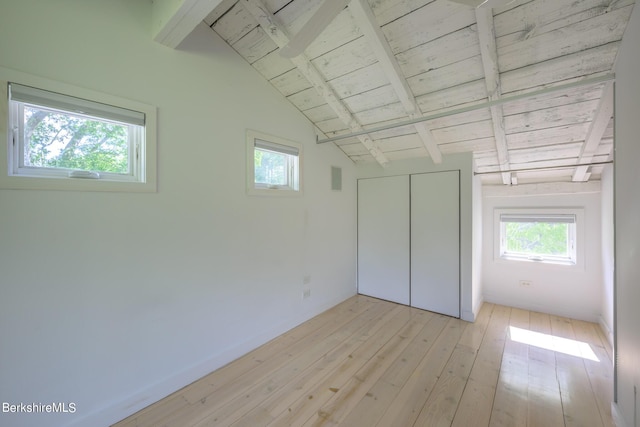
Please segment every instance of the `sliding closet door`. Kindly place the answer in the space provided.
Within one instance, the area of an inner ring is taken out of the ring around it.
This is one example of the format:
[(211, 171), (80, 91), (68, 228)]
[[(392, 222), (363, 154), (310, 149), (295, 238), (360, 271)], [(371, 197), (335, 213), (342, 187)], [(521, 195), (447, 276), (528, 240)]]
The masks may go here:
[(460, 254), (459, 211), (459, 171), (443, 172), (411, 175), (411, 306), (456, 317), (460, 317), (460, 271), (459, 264)]
[(410, 247), (409, 228), (409, 176), (396, 176), (391, 177), (364, 179), (358, 180), (358, 293), (408, 305), (410, 291), (409, 272), (409, 251)]

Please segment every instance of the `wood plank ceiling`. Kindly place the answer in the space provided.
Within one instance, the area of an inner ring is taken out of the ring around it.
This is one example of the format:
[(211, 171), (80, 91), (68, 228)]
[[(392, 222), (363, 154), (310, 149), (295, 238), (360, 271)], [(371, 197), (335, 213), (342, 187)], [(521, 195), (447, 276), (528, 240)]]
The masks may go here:
[[(450, 153), (473, 152), (477, 171), (485, 184), (513, 184), (599, 180), (603, 165), (574, 166), (611, 161), (613, 149), (613, 83), (611, 78), (618, 49), (635, 0), (507, 0), (490, 2), (503, 6), (474, 8), (447, 0), (352, 0), (301, 55), (287, 60), (278, 51), (296, 35), (321, 4), (321, 0), (222, 0), (204, 21), (313, 123), (321, 140), (341, 136), (334, 142), (356, 163), (377, 162), (383, 165), (403, 158), (428, 157), (437, 164)], [(382, 130), (375, 129), (408, 121), (412, 123)]]

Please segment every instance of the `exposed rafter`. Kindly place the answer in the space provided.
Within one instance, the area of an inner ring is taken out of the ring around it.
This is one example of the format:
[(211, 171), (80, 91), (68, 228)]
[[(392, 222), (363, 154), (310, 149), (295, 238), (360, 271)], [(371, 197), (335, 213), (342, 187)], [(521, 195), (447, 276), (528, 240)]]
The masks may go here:
[[(593, 120), (590, 126), (577, 163), (582, 164), (591, 162), (596, 152), (614, 112), (613, 89), (613, 82), (608, 82), (603, 89), (603, 94), (599, 105)], [(588, 181), (590, 175), (589, 166), (578, 166), (575, 171), (572, 177), (572, 181)]]
[(224, 0), (154, 0), (152, 8), (152, 24), (153, 38), (155, 41), (172, 48), (176, 48), (195, 28), (198, 24), (202, 22), (208, 14)]
[[(381, 29), (377, 23), (374, 14), (366, 0), (352, 0), (349, 5), (349, 9), (375, 54), (381, 67), (389, 80), (405, 110), (412, 119), (422, 116), (414, 96), (390, 47)], [(422, 122), (414, 125), (419, 136), (434, 163), (442, 163), (442, 156), (434, 137), (426, 123)]]
[[(495, 33), (492, 8), (476, 8), (476, 16), (482, 61), (489, 101), (494, 101), (501, 98), (501, 89)], [(505, 131), (503, 111), (502, 106), (497, 105), (490, 108), (492, 118), (496, 149), (500, 169), (506, 171), (510, 169), (510, 163)], [(502, 175), (503, 184), (508, 185), (512, 185), (511, 173), (505, 171)]]
[[(310, 82), (331, 108), (344, 123), (348, 125), (351, 130), (355, 132), (365, 130), (357, 120), (339, 98), (335, 92), (327, 83), (321, 74), (304, 53), (303, 54), (290, 59), (305, 78)], [(241, 3), (246, 9), (257, 21), (264, 30), (267, 35), (274, 41), (277, 46), (281, 48), (285, 46), (289, 43), (290, 38), (282, 25), (277, 22), (275, 18), (268, 10), (261, 0), (241, 0)], [(368, 134), (358, 136), (359, 140), (380, 165), (385, 166), (388, 162), (387, 158)]]

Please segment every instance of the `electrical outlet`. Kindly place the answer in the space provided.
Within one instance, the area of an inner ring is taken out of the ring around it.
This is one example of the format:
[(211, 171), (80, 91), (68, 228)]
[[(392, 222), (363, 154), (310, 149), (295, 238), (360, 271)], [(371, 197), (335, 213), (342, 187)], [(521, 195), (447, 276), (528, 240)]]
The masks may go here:
[(303, 299), (305, 299), (310, 298), (311, 294), (311, 289), (306, 289), (304, 290), (303, 291)]
[(519, 283), (520, 287), (530, 287), (532, 286), (532, 282), (527, 280), (520, 280)]

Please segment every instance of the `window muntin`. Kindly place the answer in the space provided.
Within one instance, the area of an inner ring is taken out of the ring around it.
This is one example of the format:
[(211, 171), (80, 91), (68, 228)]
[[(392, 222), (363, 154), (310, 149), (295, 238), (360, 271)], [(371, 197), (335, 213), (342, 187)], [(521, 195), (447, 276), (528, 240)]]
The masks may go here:
[(145, 130), (145, 114), (135, 111), (9, 82), (9, 116), (11, 136), (9, 174), (17, 176), (47, 177), (56, 178), (75, 177), (122, 181), (142, 182), (144, 178), (141, 152), (144, 146)]
[(284, 139), (252, 131), (247, 131), (247, 144), (248, 158), (247, 162), (248, 188), (250, 194), (277, 194), (300, 193), (301, 189), (300, 169), (301, 161), (301, 145)]
[(499, 218), (500, 224), (500, 245), (499, 256), (504, 259), (513, 260), (533, 261), (572, 265), (576, 264), (576, 215), (572, 214), (501, 214)]

